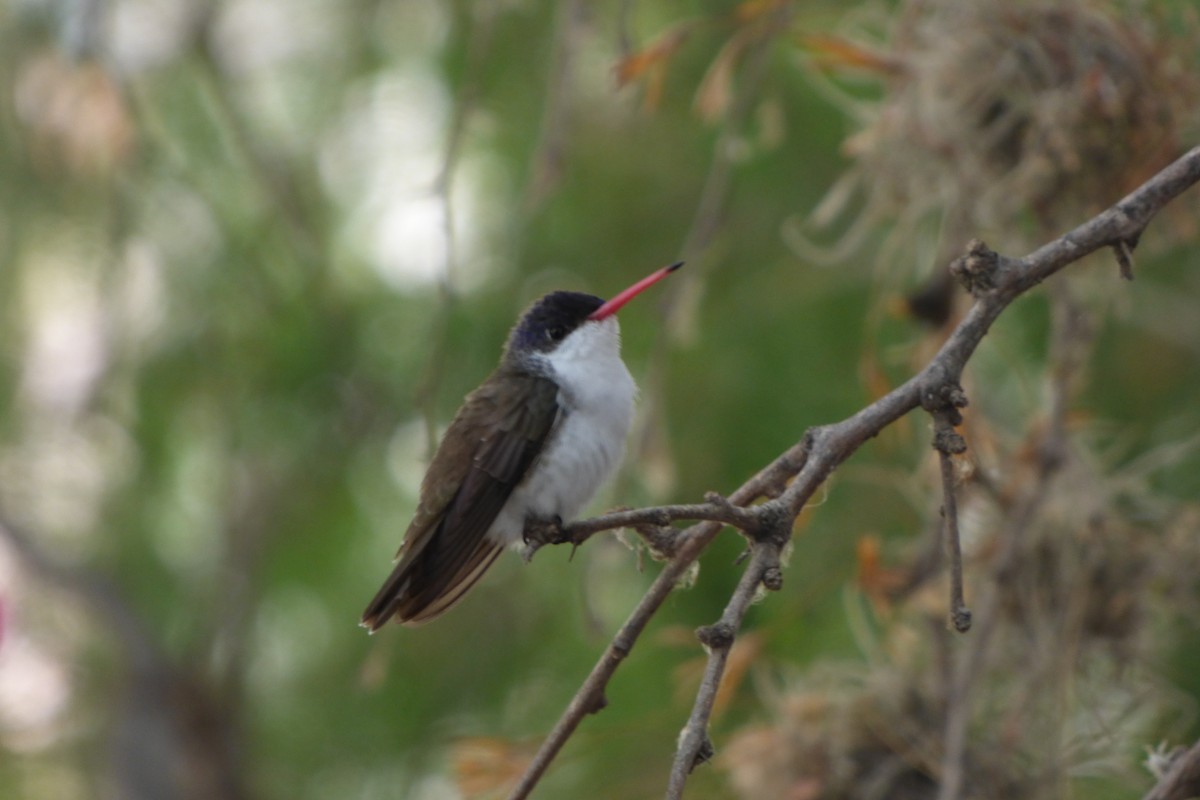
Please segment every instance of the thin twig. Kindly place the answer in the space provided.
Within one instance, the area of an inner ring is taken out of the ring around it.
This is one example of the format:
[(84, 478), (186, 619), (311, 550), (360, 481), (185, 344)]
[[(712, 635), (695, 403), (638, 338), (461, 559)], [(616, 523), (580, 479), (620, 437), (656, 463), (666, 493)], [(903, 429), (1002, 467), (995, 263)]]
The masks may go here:
[(1061, 465), (1059, 461), (1045, 460), (1039, 464), (1038, 472), (1022, 496), (1008, 512), (1003, 530), (998, 537), (1005, 545), (993, 568), (994, 578), (986, 595), (979, 605), (977, 617), (979, 621), (971, 637), (972, 647), (964, 653), (953, 672), (947, 689), (942, 758), (937, 800), (960, 800), (965, 784), (966, 746), (971, 707), (969, 700), (974, 684), (985, 677), (982, 668), (998, 627), (1003, 596), (1001, 589), (1019, 554), (1025, 533), (1048, 497), (1053, 475)]
[(966, 444), (954, 428), (954, 424), (947, 411), (935, 413), (935, 425), (934, 448), (938, 451), (943, 493), (942, 519), (943, 527), (943, 542), (950, 565), (951, 578), (949, 611), (951, 624), (958, 633), (965, 633), (971, 627), (971, 613), (964, 601), (962, 557), (956, 496), (956, 480), (953, 456), (966, 451)]
[[(605, 687), (648, 623), (694, 561), (722, 529), (721, 523), (705, 521), (680, 531), (678, 551), (665, 566), (608, 646), (568, 705), (510, 795), (510, 800), (521, 800), (529, 795), (560, 750), (586, 715), (601, 710), (607, 702), (604, 696)], [(732, 505), (745, 505), (760, 497), (775, 495), (782, 484), (806, 463), (808, 456), (808, 442), (807, 437), (778, 457), (728, 497)]]
[(708, 724), (733, 643), (747, 611), (757, 594), (760, 586), (777, 591), (782, 585), (780, 556), (782, 547), (791, 537), (791, 520), (774, 506), (759, 506), (760, 512), (767, 526), (753, 531), (754, 540), (751, 546), (751, 559), (717, 623), (697, 629), (696, 635), (708, 653), (705, 671), (689, 719), (680, 736), (666, 794), (667, 800), (681, 800), (688, 777), (695, 767), (712, 758), (714, 748), (708, 734)]
[(667, 800), (677, 800), (682, 797), (687, 778), (695, 767), (713, 757), (713, 747), (707, 731), (708, 723), (725, 668), (736, 634), (769, 566), (778, 567), (779, 551), (777, 546), (756, 543), (752, 548), (752, 557), (718, 622), (697, 630), (697, 636), (708, 651), (706, 667), (689, 719), (680, 736), (666, 794)]
[(758, 517), (754, 510), (737, 506), (723, 499), (719, 501), (696, 504), (672, 505), (613, 511), (600, 516), (561, 526), (531, 523), (526, 526), (524, 558), (528, 561), (541, 546), (552, 544), (582, 544), (597, 533), (625, 528), (640, 529), (645, 526), (665, 527), (676, 521), (712, 521), (745, 530), (758, 524)]
[(1076, 378), (1086, 362), (1082, 354), (1091, 337), (1081, 311), (1071, 297), (1068, 287), (1060, 285), (1053, 288), (1052, 332), (1049, 357), (1051, 369), (1046, 430), (1037, 447), (1036, 471), (1025, 491), (1006, 513), (1007, 523), (999, 538), (1004, 548), (995, 562), (990, 590), (980, 608), (980, 622), (969, 651), (963, 654), (948, 685), (938, 800), (961, 800), (966, 784), (966, 753), (973, 687), (985, 677), (982, 669), (999, 623), (1000, 609), (1028, 530), (1049, 497), (1054, 478), (1064, 465), (1067, 449), (1066, 415)]

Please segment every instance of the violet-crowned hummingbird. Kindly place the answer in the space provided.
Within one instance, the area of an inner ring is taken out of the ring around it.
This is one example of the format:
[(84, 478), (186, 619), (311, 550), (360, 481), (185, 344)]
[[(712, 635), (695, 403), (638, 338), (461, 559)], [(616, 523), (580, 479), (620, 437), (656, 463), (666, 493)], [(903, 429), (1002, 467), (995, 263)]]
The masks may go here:
[(440, 615), (461, 599), (506, 546), (522, 542), (526, 521), (546, 523), (567, 521), (580, 512), (620, 461), (632, 420), (636, 386), (620, 355), (620, 335), (615, 313), (632, 298), (682, 266), (680, 262), (654, 272), (606, 302), (589, 294), (563, 291), (550, 292), (527, 309), (510, 332), (499, 366), (477, 389), (470, 393), (448, 427), (423, 479), (416, 513), (408, 528), (392, 572), (363, 614), (361, 624), (373, 633), (394, 617), (400, 624), (417, 625)]

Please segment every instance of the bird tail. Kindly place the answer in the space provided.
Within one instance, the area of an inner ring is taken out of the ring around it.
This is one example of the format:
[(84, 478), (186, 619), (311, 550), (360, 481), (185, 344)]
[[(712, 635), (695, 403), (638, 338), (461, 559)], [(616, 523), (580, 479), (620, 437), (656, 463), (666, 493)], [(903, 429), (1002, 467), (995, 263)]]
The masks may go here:
[(404, 553), (391, 574), (364, 611), (360, 624), (373, 633), (394, 617), (401, 625), (415, 626), (431, 620), (445, 612), (460, 600), (495, 560), (504, 548), (500, 545), (483, 538), (465, 559), (445, 558), (445, 554), (427, 547), (418, 552)]

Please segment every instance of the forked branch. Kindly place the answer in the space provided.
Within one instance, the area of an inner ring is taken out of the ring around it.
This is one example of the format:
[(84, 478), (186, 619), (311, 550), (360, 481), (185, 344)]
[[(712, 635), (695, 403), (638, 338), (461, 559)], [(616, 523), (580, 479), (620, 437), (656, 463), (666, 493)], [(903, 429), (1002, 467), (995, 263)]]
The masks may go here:
[[(975, 240), (950, 269), (976, 301), (928, 365), (908, 381), (841, 422), (812, 428), (796, 443), (722, 502), (622, 511), (569, 525), (560, 537), (531, 536), (537, 543), (582, 542), (596, 532), (628, 526), (662, 525), (685, 519), (703, 520), (675, 532), (669, 560), (603, 654), (539, 750), (509, 800), (526, 798), (585, 715), (603, 709), (606, 684), (675, 585), (726, 524), (743, 529), (752, 540), (752, 558), (720, 621), (712, 628), (723, 634), (707, 644), (711, 653), (702, 685), (676, 755), (667, 797), (681, 797), (687, 773), (712, 745), (705, 730), (725, 665), (723, 647), (734, 640), (750, 599), (779, 552), (754, 535), (773, 524), (790, 526), (828, 476), (866, 441), (909, 412), (920, 407), (945, 420), (936, 424), (947, 449), (939, 448), (948, 463), (954, 422), (945, 407), (962, 407), (954, 401), (965, 366), (996, 319), (1017, 297), (1086, 255), (1110, 247), (1118, 254), (1122, 274), (1130, 273), (1132, 248), (1156, 213), (1200, 180), (1200, 150), (1197, 146), (1182, 156), (1114, 206), (1021, 259), (1005, 258)], [(960, 585), (950, 613), (966, 621)], [(952, 506), (953, 464), (943, 463), (948, 476), (947, 505)]]

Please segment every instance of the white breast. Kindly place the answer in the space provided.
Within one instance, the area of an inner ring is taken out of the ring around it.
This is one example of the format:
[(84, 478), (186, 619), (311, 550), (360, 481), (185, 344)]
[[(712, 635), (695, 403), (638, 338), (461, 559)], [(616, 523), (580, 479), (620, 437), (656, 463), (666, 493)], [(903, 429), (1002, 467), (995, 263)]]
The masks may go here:
[(559, 386), (560, 417), (543, 454), (500, 512), (487, 536), (506, 544), (520, 543), (526, 517), (569, 520), (579, 514), (621, 461), (632, 420), (636, 387), (620, 356), (620, 333), (615, 316), (600, 322), (586, 322), (563, 341), (553, 352), (541, 356)]

